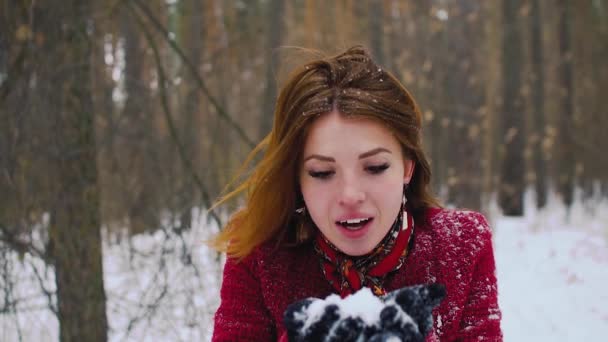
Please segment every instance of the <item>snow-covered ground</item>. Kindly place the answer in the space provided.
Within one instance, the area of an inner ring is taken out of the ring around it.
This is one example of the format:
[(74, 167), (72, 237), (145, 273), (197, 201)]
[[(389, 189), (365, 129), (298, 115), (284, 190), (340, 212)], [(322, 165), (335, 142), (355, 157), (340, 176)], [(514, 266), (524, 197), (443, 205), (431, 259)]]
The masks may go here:
[(502, 327), (506, 341), (605, 341), (608, 335), (608, 294), (606, 290), (608, 283), (608, 200), (598, 200), (585, 203), (579, 201), (568, 211), (552, 196), (546, 210), (538, 212), (527, 205), (525, 218), (495, 217), (495, 248), (499, 286), (499, 301), (503, 314)]
[[(219, 303), (219, 291), (223, 260), (218, 254), (206, 247), (204, 241), (217, 231), (217, 227), (209, 223), (204, 212), (193, 210), (192, 230), (179, 234), (169, 228), (157, 231), (153, 234), (142, 234), (129, 239), (125, 236), (104, 234), (103, 259), (110, 341), (206, 341), (211, 339), (213, 315)], [(28, 254), (21, 257), (16, 253), (0, 249), (0, 308), (7, 307), (6, 303), (16, 301), (17, 314), (12, 310), (8, 312), (0, 312), (0, 342), (25, 341), (58, 341), (59, 326), (56, 317), (48, 308), (48, 300), (41, 288), (51, 293), (55, 291), (54, 274), (40, 259)], [(33, 240), (40, 239), (42, 227), (36, 227)], [(16, 284), (11, 292), (4, 293), (10, 283)], [(56, 307), (56, 298), (51, 296), (52, 305)], [(172, 226), (169, 221), (165, 223), (167, 227)]]
[[(599, 199), (585, 203), (579, 201), (568, 211), (552, 196), (546, 210), (536, 211), (530, 207), (532, 200), (528, 195), (525, 218), (509, 218), (493, 213), (490, 218), (495, 231), (495, 250), (499, 283), (499, 299), (503, 314), (502, 325), (506, 341), (604, 341), (608, 335), (608, 295), (605, 290), (608, 283), (608, 201)], [(193, 229), (182, 236), (169, 229), (131, 239), (105, 236), (104, 245), (104, 276), (108, 302), (107, 308), (111, 341), (209, 341), (212, 327), (212, 316), (217, 306), (222, 261), (201, 243), (215, 228), (208, 225), (206, 218), (195, 211)], [(17, 284), (12, 293), (0, 295), (0, 307), (6, 307), (6, 301), (20, 300), (16, 307), (20, 313), (0, 312), (0, 341), (58, 341), (58, 322), (47, 306), (48, 299), (40, 290), (54, 291), (53, 273), (37, 258), (28, 254), (21, 257), (0, 248), (0, 291), (6, 289), (8, 281)]]

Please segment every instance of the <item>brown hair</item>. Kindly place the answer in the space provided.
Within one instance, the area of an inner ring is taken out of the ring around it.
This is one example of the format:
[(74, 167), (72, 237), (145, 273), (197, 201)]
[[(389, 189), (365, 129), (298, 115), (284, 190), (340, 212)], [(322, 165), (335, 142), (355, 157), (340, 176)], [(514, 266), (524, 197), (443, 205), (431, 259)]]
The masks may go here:
[(394, 76), (377, 65), (363, 47), (355, 46), (335, 56), (314, 60), (294, 70), (280, 92), (274, 114), (274, 122), (272, 130), (250, 154), (238, 174), (243, 173), (260, 152), (264, 151), (262, 158), (253, 170), (250, 176), (233, 190), (222, 197), (214, 207), (238, 196), (243, 193), (247, 194), (246, 206), (231, 217), (224, 230), (211, 243), (218, 250), (227, 252), (229, 256), (241, 258), (247, 255), (257, 246), (275, 237), (277, 244), (293, 243), (298, 244), (311, 237), (311, 224), (300, 224), (295, 210), (303, 205), (298, 183), (298, 174), (305, 141), (310, 125), (318, 116), (336, 109), (344, 115), (373, 119), (385, 125), (395, 136), (402, 146), (404, 156), (415, 161), (414, 173), (407, 190), (408, 208), (417, 222), (422, 219), (425, 209), (439, 205), (437, 200), (431, 195), (429, 188), (431, 173), (429, 163), (421, 146), (421, 113), (412, 96)]

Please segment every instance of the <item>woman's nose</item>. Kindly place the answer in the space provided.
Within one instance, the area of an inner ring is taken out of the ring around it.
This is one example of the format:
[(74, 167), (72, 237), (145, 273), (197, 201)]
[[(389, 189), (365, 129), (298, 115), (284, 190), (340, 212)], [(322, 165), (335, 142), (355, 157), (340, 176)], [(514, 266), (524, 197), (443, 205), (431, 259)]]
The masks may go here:
[(340, 197), (340, 205), (349, 206), (357, 205), (361, 203), (365, 200), (365, 193), (356, 180), (351, 180), (349, 181), (345, 181), (343, 185)]

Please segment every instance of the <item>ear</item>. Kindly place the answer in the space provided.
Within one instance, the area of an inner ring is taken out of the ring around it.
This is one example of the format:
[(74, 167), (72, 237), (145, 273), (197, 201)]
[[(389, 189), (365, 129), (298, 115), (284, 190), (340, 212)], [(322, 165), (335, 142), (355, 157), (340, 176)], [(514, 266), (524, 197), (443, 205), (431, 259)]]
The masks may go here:
[(415, 161), (411, 159), (405, 158), (404, 161), (404, 184), (408, 184), (410, 183), (413, 176), (414, 171), (415, 167)]

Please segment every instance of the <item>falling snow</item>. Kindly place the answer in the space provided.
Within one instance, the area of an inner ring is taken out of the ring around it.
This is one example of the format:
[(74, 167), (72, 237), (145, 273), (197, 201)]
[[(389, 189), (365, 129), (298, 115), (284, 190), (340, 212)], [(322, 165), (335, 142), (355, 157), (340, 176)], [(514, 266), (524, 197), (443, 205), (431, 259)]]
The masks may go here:
[[(605, 290), (608, 279), (608, 201), (597, 202), (590, 210), (589, 205), (576, 204), (569, 212), (553, 200), (546, 210), (538, 211), (528, 208), (524, 218), (507, 218), (495, 213), (488, 218), (493, 229), (498, 281), (499, 302), (502, 312), (502, 327), (506, 341), (603, 341), (608, 334), (608, 295)], [(105, 237), (104, 250), (104, 261), (106, 289), (108, 296), (109, 341), (163, 341), (210, 340), (213, 314), (218, 304), (221, 268), (217, 255), (201, 243), (209, 231), (204, 219), (198, 218), (193, 226), (193, 230), (183, 237), (187, 244), (179, 243), (179, 236), (163, 232), (139, 236), (131, 240)], [(58, 341), (58, 321), (47, 307), (45, 297), (40, 292), (40, 282), (48, 291), (54, 291), (54, 276), (37, 257), (27, 254), (20, 258), (15, 252), (2, 255), (8, 263), (8, 271), (19, 281), (15, 296), (29, 299), (20, 306), (21, 314), (5, 313), (0, 315), (0, 341), (18, 341), (20, 333), (23, 341)], [(161, 294), (158, 285), (165, 281), (167, 294), (150, 315), (143, 317), (141, 312)], [(184, 264), (182, 247), (191, 253), (192, 263), (200, 273)], [(488, 228), (480, 221), (476, 228), (483, 234)], [(459, 227), (453, 226), (451, 233), (455, 239), (459, 236)], [(163, 257), (166, 267), (159, 271), (158, 263)], [(437, 328), (442, 326), (444, 317), (437, 317)], [(489, 312), (489, 318), (498, 319), (498, 313)], [(41, 282), (36, 277), (34, 270), (41, 276)], [(6, 305), (1, 297), (0, 306)]]

